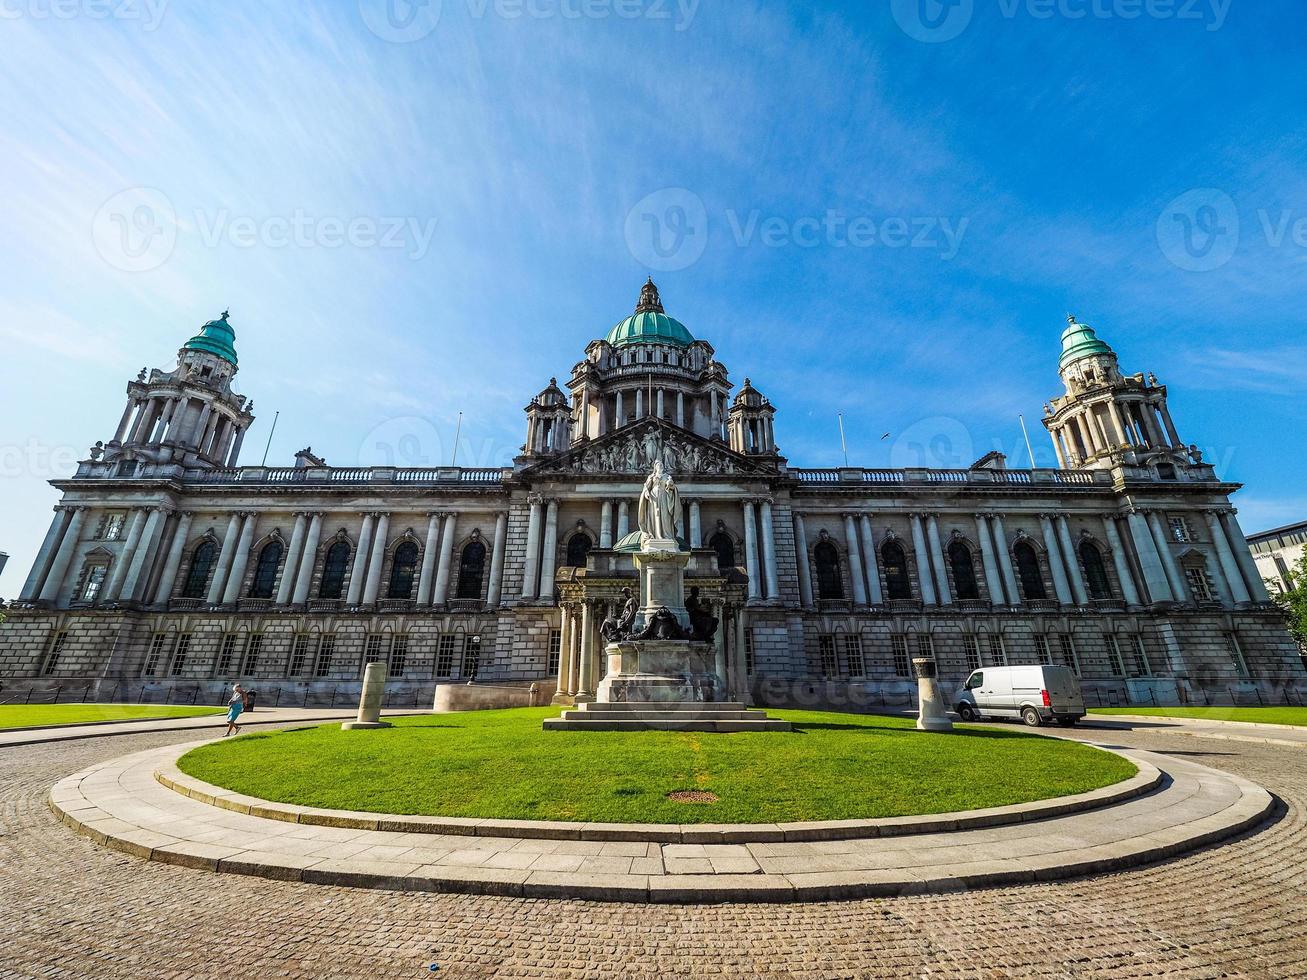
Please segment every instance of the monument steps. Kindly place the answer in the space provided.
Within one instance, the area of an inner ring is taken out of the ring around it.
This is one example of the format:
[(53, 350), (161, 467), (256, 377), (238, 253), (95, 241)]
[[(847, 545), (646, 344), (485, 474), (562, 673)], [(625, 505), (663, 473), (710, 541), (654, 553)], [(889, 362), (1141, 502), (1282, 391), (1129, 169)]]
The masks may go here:
[(761, 709), (750, 709), (741, 702), (595, 702), (581, 705), (576, 709), (566, 711), (558, 718), (544, 720), (543, 726), (546, 731), (638, 731), (642, 730), (715, 732), (719, 733), (761, 731), (792, 731), (790, 722), (771, 718)]

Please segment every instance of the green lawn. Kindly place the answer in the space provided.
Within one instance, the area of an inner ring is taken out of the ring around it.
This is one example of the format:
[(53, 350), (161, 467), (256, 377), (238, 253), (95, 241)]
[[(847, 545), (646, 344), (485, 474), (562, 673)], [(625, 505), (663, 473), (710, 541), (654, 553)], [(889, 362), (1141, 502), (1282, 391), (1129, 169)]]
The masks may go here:
[(188, 717), (220, 713), (222, 709), (209, 706), (83, 704), (56, 704), (52, 705), (0, 705), (0, 730), (27, 727), (75, 724), (100, 721)]
[(1137, 715), (1245, 722), (1266, 724), (1307, 726), (1307, 708), (1286, 706), (1278, 707), (1155, 707), (1134, 706), (1119, 708), (1090, 708), (1091, 714), (1116, 715)]
[[(754, 822), (866, 818), (989, 807), (1087, 791), (1131, 777), (1136, 767), (1123, 759), (1079, 743), (993, 729), (960, 727), (954, 735), (918, 733), (911, 718), (797, 711), (773, 712), (795, 724), (793, 733), (543, 732), (540, 721), (559, 712), (555, 707), (393, 719), (392, 729), (346, 732), (334, 725), (252, 734), (203, 746), (183, 756), (178, 765), (191, 776), (260, 798), (319, 807), (464, 817), (669, 823)], [(679, 790), (707, 790), (720, 800), (708, 805), (671, 802), (665, 794)]]

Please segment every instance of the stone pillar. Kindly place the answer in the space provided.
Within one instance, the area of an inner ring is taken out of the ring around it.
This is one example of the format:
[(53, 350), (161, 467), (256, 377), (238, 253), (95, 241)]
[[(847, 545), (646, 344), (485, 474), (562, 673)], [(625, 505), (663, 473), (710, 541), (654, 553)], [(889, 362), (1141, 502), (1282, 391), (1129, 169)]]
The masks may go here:
[(179, 434), (179, 442), (186, 447), (197, 449), (200, 441), (207, 429), (212, 411), (212, 402), (203, 401), (199, 406), (191, 422), (187, 427), (184, 433)]
[(1078, 606), (1084, 607), (1089, 605), (1089, 598), (1078, 555), (1073, 543), (1067, 518), (1063, 515), (1057, 515), (1055, 519), (1056, 530), (1068, 573), (1072, 593)]
[(562, 703), (566, 700), (571, 671), (571, 614), (569, 606), (561, 606), (559, 645), (559, 660), (556, 691), (552, 701), (556, 704)]
[(451, 511), (444, 515), (441, 537), (439, 562), (432, 601), (434, 606), (443, 606), (448, 602), (450, 588), (452, 556), (455, 544), (455, 538), (457, 515)]
[(222, 541), (218, 563), (212, 576), (207, 599), (209, 605), (215, 606), (221, 603), (228, 570), (232, 565), (243, 515), (237, 511), (230, 516), (228, 525)]
[(1217, 512), (1213, 510), (1204, 510), (1203, 514), (1217, 555), (1219, 564), (1228, 587), (1228, 595), (1231, 605), (1246, 604), (1252, 600), (1243, 579), (1243, 575), (1231, 550)]
[(600, 549), (610, 549), (613, 545), (612, 520), (613, 516), (613, 508), (611, 499), (604, 499), (601, 504), (601, 510), (599, 544)]
[(800, 592), (801, 602), (804, 608), (813, 608), (814, 600), (811, 578), (811, 572), (807, 547), (807, 540), (804, 520), (801, 514), (795, 511), (793, 517), (796, 566)]
[(1173, 595), (1152, 535), (1143, 513), (1137, 510), (1130, 510), (1127, 519), (1135, 549), (1138, 555), (1151, 603), (1173, 601)]
[(364, 513), (363, 520), (352, 566), (346, 604), (351, 607), (357, 607), (362, 599), (368, 559), (372, 544), (375, 515), (371, 513)]
[(924, 604), (933, 606), (938, 604), (932, 580), (931, 561), (922, 527), (922, 514), (913, 513), (909, 515), (911, 523), (911, 531), (922, 597)]
[(313, 578), (317, 552), (321, 537), (323, 515), (320, 511), (312, 514), (292, 596), (293, 603), (298, 606), (306, 605)]
[(1066, 468), (1067, 464), (1062, 451), (1057, 432), (1053, 430), (1049, 430), (1050, 437), (1054, 448), (1056, 462), (1059, 468)]
[[(101, 600), (107, 602), (116, 601), (120, 598), (129, 570), (131, 562), (142, 536), (147, 516), (145, 509), (136, 509), (122, 550), (113, 566), (109, 579), (101, 595)], [(52, 569), (51, 579), (62, 579), (62, 576), (55, 576)], [(47, 581), (46, 592), (52, 587), (52, 583)], [(65, 545), (69, 544), (69, 536), (65, 535)], [(54, 582), (53, 587), (57, 589), (60, 582)], [(47, 598), (44, 590), (41, 599)], [(61, 548), (61, 555), (65, 549)]]
[(488, 590), (487, 604), (489, 608), (494, 609), (500, 604), (505, 552), (506, 548), (507, 514), (501, 511), (496, 518), (495, 538), (493, 544), (491, 574)]
[[(844, 528), (850, 573), (852, 596), (855, 605), (860, 607), (868, 605), (865, 587), (865, 578), (856, 524), (856, 515), (846, 512), (843, 516)], [(803, 558), (805, 565), (807, 558), (806, 549)]]
[(133, 398), (129, 398), (114, 435), (110, 444), (121, 444), (126, 435), (128, 427), (134, 411), (138, 408), (139, 402)]
[(664, 389), (660, 388), (656, 392), (656, 408), (655, 415), (659, 420), (664, 417), (665, 406)]
[(689, 546), (694, 549), (703, 547), (701, 523), (700, 501), (696, 498), (689, 501)]
[(935, 732), (951, 732), (954, 726), (948, 716), (937, 678), (937, 662), (931, 658), (914, 658), (913, 664), (918, 680), (919, 715), (916, 724), (917, 729)]
[(559, 502), (558, 498), (550, 498), (547, 503), (545, 530), (538, 596), (542, 599), (552, 602), (554, 597), (557, 553), (558, 518)]
[(1252, 601), (1259, 603), (1269, 602), (1270, 598), (1264, 582), (1249, 549), (1246, 538), (1237, 520), (1237, 511), (1232, 509), (1221, 513), (1220, 518), (1222, 525), (1225, 530), (1228, 543), (1243, 574), (1244, 580)]
[[(39, 597), (41, 601), (56, 604), (59, 600), (63, 582), (78, 546), (87, 507), (72, 507), (67, 527), (44, 582)], [(121, 559), (115, 567), (115, 574), (124, 565)]]
[(935, 573), (939, 601), (941, 605), (952, 605), (952, 599), (938, 523), (938, 515), (934, 513), (926, 514), (927, 524), (927, 535), (931, 558), (931, 563)]
[(64, 507), (57, 507), (48, 530), (31, 569), (19, 595), (20, 601), (30, 602), (39, 595), (46, 580), (59, 543), (72, 517), (71, 509)]
[(1063, 605), (1071, 605), (1073, 601), (1064, 564), (1061, 557), (1055, 531), (1052, 524), (1052, 514), (1041, 514), (1039, 518), (1045, 547), (1058, 601)]
[(636, 387), (635, 392), (635, 418), (638, 420), (644, 418), (643, 393), (643, 388)]
[(713, 600), (710, 604), (711, 614), (718, 620), (718, 628), (713, 639), (714, 663), (714, 672), (717, 678), (714, 691), (714, 701), (730, 700), (728, 659), (727, 654), (727, 624), (725, 616), (725, 603), (719, 600)]
[(574, 608), (569, 614), (569, 669), (567, 685), (567, 692), (568, 696), (574, 696), (579, 689), (580, 654), (581, 650), (580, 617)]
[(868, 603), (873, 606), (881, 606), (884, 602), (879, 570), (879, 563), (874, 534), (871, 521), (871, 515), (864, 513), (860, 515), (861, 543), (861, 552), (868, 585)]
[(392, 727), (379, 719), (384, 698), (388, 667), (385, 662), (377, 661), (366, 665), (364, 675), (359, 709), (356, 721), (341, 723), (342, 730), (376, 729)]
[(150, 421), (154, 413), (155, 407), (154, 399), (148, 398), (142, 400), (141, 407), (128, 439), (128, 444), (135, 444), (143, 441)]
[(534, 600), (538, 594), (538, 570), (542, 532), (543, 504), (541, 496), (532, 494), (528, 499), (530, 508), (525, 560), (523, 570), (523, 581), (521, 593), (521, 600)]
[(1158, 553), (1161, 558), (1163, 568), (1175, 599), (1181, 602), (1187, 601), (1189, 596), (1187, 584), (1179, 568), (1170, 545), (1170, 538), (1156, 511), (1148, 511), (1147, 516), (1148, 524), (1156, 544)]
[(122, 587), (120, 598), (125, 601), (136, 601), (144, 587), (146, 578), (155, 553), (166, 512), (160, 507), (148, 508), (148, 514), (140, 540), (132, 554), (130, 566)]
[(421, 607), (430, 606), (432, 601), (433, 578), (440, 542), (441, 513), (431, 511), (428, 515), (428, 525), (420, 570), (417, 605)]
[(1020, 605), (1020, 596), (1017, 586), (1011, 551), (1010, 551), (1002, 518), (1000, 514), (992, 514), (991, 523), (994, 539), (995, 549), (1000, 571), (1008, 597), (1008, 605)]
[(1184, 443), (1181, 441), (1165, 400), (1159, 400), (1157, 407), (1169, 438), (1173, 447), (1178, 448), (1184, 448)]
[(746, 636), (747, 622), (745, 609), (741, 607), (735, 611), (735, 700), (747, 705), (752, 702), (751, 689), (747, 667)]
[(156, 590), (155, 601), (166, 604), (171, 597), (193, 519), (193, 512), (184, 510), (179, 515), (161, 577)]
[(760, 505), (760, 520), (762, 531), (763, 559), (768, 597), (772, 601), (780, 601), (772, 512), (772, 502), (770, 498), (762, 498)]
[(230, 605), (236, 602), (239, 597), (252, 543), (257, 517), (256, 513), (247, 513), (244, 517), (244, 522), (233, 559), (223, 598), (224, 604)]
[(977, 529), (977, 539), (980, 549), (983, 569), (987, 590), (992, 604), (999, 606), (1006, 604), (1003, 588), (994, 554), (994, 548), (988, 522), (988, 514), (978, 514), (974, 517)]
[(376, 520), (374, 535), (363, 598), (364, 606), (375, 603), (379, 597), (389, 529), (389, 513), (381, 513)]
[(1111, 550), (1114, 566), (1121, 588), (1123, 598), (1128, 607), (1137, 607), (1142, 604), (1132, 571), (1130, 567), (1123, 543), (1116, 525), (1116, 516), (1108, 514), (1104, 518), (1104, 524), (1108, 545)]
[(293, 595), (296, 575), (307, 529), (308, 516), (305, 512), (296, 514), (291, 537), (286, 555), (281, 579), (278, 588), (275, 601), (277, 605), (284, 606), (289, 604)]
[(676, 423), (680, 428), (685, 428), (684, 393), (679, 389), (676, 394)]
[(761, 574), (758, 552), (756, 527), (754, 519), (754, 502), (750, 499), (745, 499), (742, 504), (743, 512), (746, 559), (746, 571), (748, 578), (748, 597), (750, 601), (761, 598), (761, 591), (759, 579)]
[(618, 503), (618, 519), (616, 537), (618, 542), (630, 532), (629, 522), (629, 501), (625, 499), (621, 499)]
[(592, 632), (592, 602), (584, 601), (581, 605), (581, 623), (579, 641), (580, 670), (575, 702), (579, 704), (593, 702), (595, 698), (594, 659)]
[(225, 464), (229, 467), (237, 467), (244, 436), (246, 431), (243, 427), (236, 430), (235, 438)]
[(621, 427), (625, 424), (624, 401), (623, 392), (619, 390), (615, 395), (615, 411), (614, 430)]

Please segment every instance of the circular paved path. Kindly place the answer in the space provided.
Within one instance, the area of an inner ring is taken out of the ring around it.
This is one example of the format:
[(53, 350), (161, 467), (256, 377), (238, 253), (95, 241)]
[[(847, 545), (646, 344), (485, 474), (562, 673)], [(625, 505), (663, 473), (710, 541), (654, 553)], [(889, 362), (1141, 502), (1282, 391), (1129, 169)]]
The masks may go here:
[(190, 738), (185, 733), (119, 737), (0, 750), (0, 976), (151, 977), (417, 977), (438, 961), (442, 977), (686, 976), (869, 977), (1287, 977), (1307, 974), (1307, 749), (1229, 742), (1207, 747), (1188, 737), (1142, 731), (1112, 733), (1118, 744), (1169, 752), (1247, 777), (1281, 796), (1288, 805), (1283, 820), (1242, 840), (1151, 868), (1076, 881), (944, 895), (800, 905), (657, 906), (371, 891), (250, 879), (152, 863), (96, 846), (56, 822), (45, 800), (56, 779), (101, 760)]

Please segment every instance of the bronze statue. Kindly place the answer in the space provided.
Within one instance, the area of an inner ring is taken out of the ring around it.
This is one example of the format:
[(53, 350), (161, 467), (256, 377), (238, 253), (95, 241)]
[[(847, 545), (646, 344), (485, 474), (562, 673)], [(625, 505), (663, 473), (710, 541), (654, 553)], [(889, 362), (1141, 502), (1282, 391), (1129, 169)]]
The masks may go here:
[(634, 596), (630, 588), (622, 588), (622, 594), (625, 600), (621, 614), (617, 617), (609, 617), (601, 625), (600, 630), (601, 634), (607, 642), (620, 642), (630, 638), (639, 609), (639, 601)]
[(712, 642), (719, 624), (719, 620), (711, 614), (711, 608), (710, 604), (699, 598), (700, 589), (696, 586), (690, 589), (690, 594), (686, 600), (686, 607), (689, 617), (693, 639), (705, 642)]

